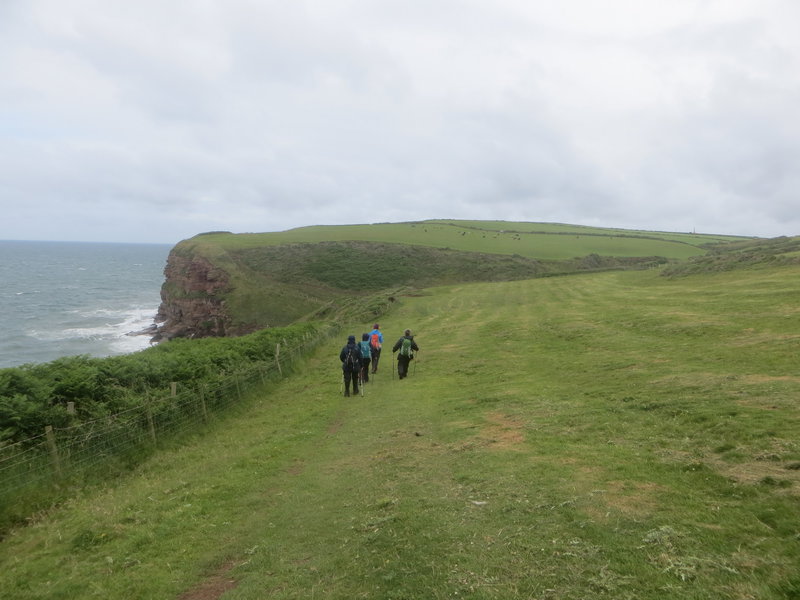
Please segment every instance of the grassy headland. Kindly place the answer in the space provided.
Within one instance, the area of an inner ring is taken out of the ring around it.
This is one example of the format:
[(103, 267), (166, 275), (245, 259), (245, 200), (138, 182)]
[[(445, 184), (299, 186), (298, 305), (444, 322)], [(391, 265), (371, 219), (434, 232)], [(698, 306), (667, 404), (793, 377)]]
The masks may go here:
[(270, 245), (347, 241), (356, 241), (415, 245), (491, 254), (513, 254), (541, 260), (566, 260), (594, 253), (605, 256), (629, 257), (636, 256), (660, 256), (672, 259), (682, 259), (705, 253), (704, 245), (743, 239), (735, 236), (649, 232), (550, 224), (491, 221), (434, 220), (408, 223), (382, 223), (366, 225), (320, 226), (304, 227), (280, 232), (244, 234), (214, 233), (193, 237), (191, 242), (217, 245), (227, 251)]
[[(186, 259), (197, 257), (209, 261), (217, 272), (210, 274), (211, 279), (223, 274), (229, 285), (206, 299), (195, 284), (186, 292), (181, 281), (167, 280), (163, 289), (167, 302), (195, 294), (198, 305), (208, 300), (222, 306), (229, 331), (248, 332), (266, 326), (286, 325), (304, 318), (317, 318), (340, 312), (341, 304), (354, 294), (389, 290), (384, 297), (402, 287), (423, 287), (473, 281), (507, 281), (550, 275), (616, 269), (644, 268), (704, 255), (717, 244), (748, 239), (728, 236), (631, 231), (553, 224), (488, 221), (438, 221), (306, 227), (281, 232), (251, 234), (205, 233), (179, 243), (172, 252)], [(183, 315), (194, 310), (184, 306), (172, 312)], [(202, 327), (187, 328), (194, 335), (203, 335)]]

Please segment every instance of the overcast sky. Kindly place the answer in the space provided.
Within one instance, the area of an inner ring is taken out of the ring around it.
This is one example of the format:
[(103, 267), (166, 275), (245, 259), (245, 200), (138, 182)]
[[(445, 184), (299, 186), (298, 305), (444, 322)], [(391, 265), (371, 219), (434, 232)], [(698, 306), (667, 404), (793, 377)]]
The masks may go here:
[(113, 241), (173, 243), (207, 230), (276, 231), (304, 225), (383, 222), (439, 218), (503, 219), (772, 237), (800, 233), (800, 1), (787, 0), (187, 0), (0, 0), (0, 239)]

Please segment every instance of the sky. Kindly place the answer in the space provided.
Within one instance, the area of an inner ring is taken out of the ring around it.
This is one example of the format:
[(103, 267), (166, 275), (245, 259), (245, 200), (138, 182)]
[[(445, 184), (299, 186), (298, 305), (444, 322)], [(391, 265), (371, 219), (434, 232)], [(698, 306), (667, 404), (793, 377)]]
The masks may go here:
[(267, 232), (309, 225), (413, 221), (432, 218), (493, 219), (769, 237), (800, 234), (800, 2), (789, 0), (280, 0), (0, 0), (0, 239), (174, 243), (205, 231)]

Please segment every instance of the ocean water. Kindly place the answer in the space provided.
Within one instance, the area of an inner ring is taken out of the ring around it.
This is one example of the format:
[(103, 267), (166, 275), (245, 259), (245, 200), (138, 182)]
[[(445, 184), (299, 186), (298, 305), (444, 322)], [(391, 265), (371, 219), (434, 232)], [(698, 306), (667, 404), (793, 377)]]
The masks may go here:
[(61, 242), (0, 241), (0, 368), (51, 361), (63, 356), (84, 355), (99, 357), (130, 353), (149, 346), (149, 336), (128, 334), (142, 330), (153, 324), (160, 301), (160, 287), (164, 280), (163, 272), (171, 245)]

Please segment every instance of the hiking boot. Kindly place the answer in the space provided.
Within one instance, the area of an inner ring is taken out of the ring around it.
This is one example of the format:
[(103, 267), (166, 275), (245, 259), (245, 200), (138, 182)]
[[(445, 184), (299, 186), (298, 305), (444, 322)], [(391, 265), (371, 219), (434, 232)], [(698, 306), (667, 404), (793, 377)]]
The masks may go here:
[(350, 397), (350, 393), (349, 390), (346, 390), (344, 394), (345, 397)]

